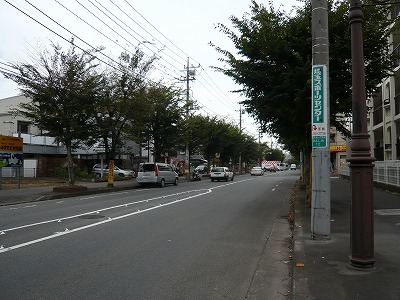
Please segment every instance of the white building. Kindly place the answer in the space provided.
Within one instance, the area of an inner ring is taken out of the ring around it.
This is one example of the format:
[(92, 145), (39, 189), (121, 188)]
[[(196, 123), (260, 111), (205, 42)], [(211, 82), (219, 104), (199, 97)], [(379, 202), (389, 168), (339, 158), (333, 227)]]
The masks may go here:
[[(23, 138), (23, 150), (24, 164), (22, 176), (27, 177), (34, 177), (53, 176), (55, 167), (63, 166), (66, 156), (66, 147), (56, 142), (54, 138), (45, 134), (47, 133), (34, 125), (22, 116), (16, 116), (11, 113), (12, 109), (17, 108), (20, 103), (27, 103), (31, 100), (23, 96), (16, 96), (7, 98), (0, 99), (0, 135), (19, 137)], [(80, 168), (89, 168), (105, 158), (104, 152), (104, 148), (98, 147), (94, 147), (89, 149), (77, 149), (74, 154)], [(119, 155), (115, 160), (124, 167), (132, 169), (135, 163), (134, 161), (139, 155), (139, 146), (131, 141), (126, 147), (124, 154)], [(15, 169), (4, 167), (1, 172), (6, 177), (15, 176)], [(142, 151), (142, 157), (147, 156), (147, 151)]]
[[(370, 136), (370, 140), (372, 155), (379, 161), (400, 160), (400, 61), (398, 60), (393, 71), (393, 75), (383, 80), (375, 94), (367, 102), (367, 106), (368, 114), (367, 118), (368, 124), (368, 132)], [(400, 54), (400, 30), (391, 35), (390, 40), (391, 47), (394, 53)], [(400, 15), (400, 6), (393, 5), (390, 18)]]

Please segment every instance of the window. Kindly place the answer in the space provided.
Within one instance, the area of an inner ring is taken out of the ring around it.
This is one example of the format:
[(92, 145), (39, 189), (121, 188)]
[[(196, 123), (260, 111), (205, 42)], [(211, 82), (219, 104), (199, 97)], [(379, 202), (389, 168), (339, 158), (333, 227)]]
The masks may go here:
[(160, 171), (169, 171), (171, 170), (167, 167), (169, 166), (163, 165), (158, 165), (159, 172)]
[(22, 121), (18, 121), (17, 124), (17, 130), (18, 132), (28, 134), (29, 132), (29, 123), (27, 122)]

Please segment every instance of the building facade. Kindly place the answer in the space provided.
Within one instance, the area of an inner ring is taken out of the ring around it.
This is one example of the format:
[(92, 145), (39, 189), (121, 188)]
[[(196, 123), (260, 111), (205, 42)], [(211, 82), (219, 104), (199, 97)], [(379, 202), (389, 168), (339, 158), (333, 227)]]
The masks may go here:
[(341, 173), (342, 167), (347, 164), (346, 163), (347, 153), (346, 155), (347, 145), (347, 140), (335, 127), (331, 127), (330, 130), (330, 152), (331, 172), (334, 173)]
[[(400, 60), (396, 60), (393, 75), (383, 79), (377, 90), (367, 102), (368, 117), (367, 115), (368, 132), (370, 136), (370, 140), (372, 155), (379, 161), (400, 160)], [(393, 53), (400, 54), (400, 30), (392, 34), (389, 40)], [(393, 5), (390, 17), (393, 19), (400, 15), (400, 5)]]
[[(32, 100), (23, 96), (17, 96), (0, 99), (0, 135), (18, 137), (23, 138), (23, 151), (24, 165), (21, 174), (24, 177), (37, 177), (54, 176), (55, 168), (65, 166), (66, 152), (66, 146), (56, 142), (54, 137), (48, 136), (44, 130), (42, 130), (23, 117), (12, 114), (12, 110), (16, 108), (22, 103), (27, 103)], [(74, 153), (74, 157), (76, 165), (81, 168), (87, 168), (90, 172), (93, 165), (100, 162), (105, 159), (105, 154), (104, 147), (99, 146), (97, 147), (77, 149)], [(127, 142), (120, 155), (115, 158), (116, 163), (127, 169), (134, 169), (139, 158), (139, 146), (133, 142)], [(15, 168), (8, 168), (2, 168), (2, 176), (9, 177), (15, 176), (16, 172)], [(147, 161), (148, 150), (142, 149), (141, 160)]]

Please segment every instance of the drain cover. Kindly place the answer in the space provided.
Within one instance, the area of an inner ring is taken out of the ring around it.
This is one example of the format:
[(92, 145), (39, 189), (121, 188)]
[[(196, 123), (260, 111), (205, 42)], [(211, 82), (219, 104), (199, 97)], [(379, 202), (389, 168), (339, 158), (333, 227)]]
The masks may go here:
[(79, 218), (84, 219), (98, 219), (105, 218), (105, 216), (97, 214), (86, 214), (88, 215), (83, 215), (79, 216)]

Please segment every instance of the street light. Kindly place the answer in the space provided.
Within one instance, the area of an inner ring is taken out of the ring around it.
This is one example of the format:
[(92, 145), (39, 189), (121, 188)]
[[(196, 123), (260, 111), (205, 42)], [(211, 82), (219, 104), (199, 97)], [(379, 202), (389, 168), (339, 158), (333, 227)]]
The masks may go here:
[(351, 151), (350, 157), (346, 160), (350, 162), (350, 174), (352, 203), (351, 208), (351, 253), (349, 267), (357, 269), (374, 269), (375, 265), (374, 252), (373, 189), (373, 162), (375, 158), (371, 156), (369, 136), (367, 129), (367, 118), (363, 46), (362, 27), (363, 17), (361, 0), (350, 0), (349, 19), (351, 31), (352, 73), (352, 102), (353, 124)]
[[(369, 140), (369, 135), (367, 129), (367, 117), (364, 62), (362, 27), (363, 17), (361, 0), (349, 0), (350, 4), (349, 13), (349, 20), (351, 32), (352, 72), (352, 102), (353, 124), (352, 138), (350, 158), (346, 160), (350, 162), (350, 174), (352, 203), (351, 210), (351, 248), (350, 267), (363, 270), (374, 269), (375, 265), (374, 252), (374, 231), (373, 208), (373, 162), (375, 158), (371, 156)], [(364, 6), (399, 4), (400, 1), (382, 0), (373, 0), (373, 4), (367, 4)]]

